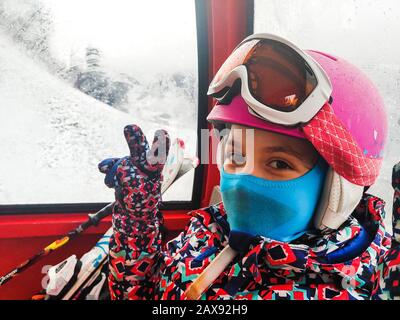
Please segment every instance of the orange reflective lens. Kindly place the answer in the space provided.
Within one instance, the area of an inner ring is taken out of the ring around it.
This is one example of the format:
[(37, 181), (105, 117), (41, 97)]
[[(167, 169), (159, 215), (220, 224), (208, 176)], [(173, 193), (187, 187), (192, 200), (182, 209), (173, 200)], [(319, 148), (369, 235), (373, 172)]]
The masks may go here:
[(280, 111), (289, 112), (297, 109), (317, 86), (317, 79), (314, 73), (303, 57), (302, 57), (293, 49), (287, 45), (275, 40), (265, 39), (260, 40), (252, 40), (243, 44), (237, 49), (232, 54), (217, 74), (219, 78), (212, 82), (217, 83), (226, 75), (236, 67), (240, 65), (245, 65), (247, 70), (249, 91), (253, 97), (261, 103), (267, 106)]
[(260, 40), (252, 40), (242, 44), (237, 48), (233, 52), (225, 61), (216, 74), (210, 85), (217, 84), (219, 82), (236, 67), (242, 65), (247, 57), (247, 55), (251, 50)]

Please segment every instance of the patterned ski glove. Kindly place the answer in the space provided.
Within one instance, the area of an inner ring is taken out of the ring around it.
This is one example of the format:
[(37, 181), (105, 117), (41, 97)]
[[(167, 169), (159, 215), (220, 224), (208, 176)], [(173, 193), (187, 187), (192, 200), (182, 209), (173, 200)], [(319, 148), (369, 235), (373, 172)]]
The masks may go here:
[(145, 227), (145, 223), (152, 222), (157, 218), (162, 219), (158, 209), (161, 197), (161, 184), (162, 178), (161, 173), (169, 151), (170, 141), (168, 133), (164, 130), (157, 130), (150, 150), (147, 140), (140, 127), (133, 125), (129, 125), (124, 128), (124, 134), (130, 150), (130, 155), (122, 158), (111, 158), (103, 160), (98, 166), (100, 171), (105, 174), (105, 184), (109, 187), (115, 189), (115, 203), (113, 209), (113, 226), (115, 230), (128, 235), (136, 232)]

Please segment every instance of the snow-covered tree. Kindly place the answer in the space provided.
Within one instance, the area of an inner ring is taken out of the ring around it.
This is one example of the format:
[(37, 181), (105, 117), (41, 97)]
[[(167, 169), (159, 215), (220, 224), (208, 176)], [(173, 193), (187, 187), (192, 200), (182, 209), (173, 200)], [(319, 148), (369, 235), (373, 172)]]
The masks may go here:
[(76, 88), (98, 100), (112, 106), (118, 107), (127, 102), (128, 98), (127, 94), (131, 87), (130, 82), (119, 80), (115, 81), (110, 78), (102, 68), (101, 61), (101, 53), (99, 49), (92, 47), (88, 47), (86, 50), (86, 70), (78, 74), (75, 84)]
[(37, 0), (3, 0), (0, 10), (0, 24), (16, 42), (22, 44), (25, 49), (30, 53), (51, 65), (56, 64), (56, 62), (51, 58), (50, 49), (50, 39), (54, 29), (52, 14), (50, 9), (43, 3)]

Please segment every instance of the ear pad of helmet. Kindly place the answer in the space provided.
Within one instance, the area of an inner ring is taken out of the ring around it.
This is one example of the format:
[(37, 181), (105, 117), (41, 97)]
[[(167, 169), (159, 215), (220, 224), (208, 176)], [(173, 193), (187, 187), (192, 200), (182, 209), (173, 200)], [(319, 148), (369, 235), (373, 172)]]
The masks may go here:
[(359, 203), (362, 197), (364, 190), (363, 186), (356, 185), (350, 182), (338, 174), (331, 168), (329, 168), (326, 177), (324, 188), (322, 193), (317, 211), (314, 216), (314, 224), (317, 229), (321, 230), (338, 229), (348, 218)]

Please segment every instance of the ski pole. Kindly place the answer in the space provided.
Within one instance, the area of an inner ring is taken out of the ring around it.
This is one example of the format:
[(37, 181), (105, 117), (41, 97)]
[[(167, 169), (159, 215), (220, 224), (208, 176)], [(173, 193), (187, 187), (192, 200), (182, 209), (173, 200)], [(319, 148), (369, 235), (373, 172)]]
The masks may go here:
[(114, 202), (109, 204), (100, 210), (96, 213), (88, 215), (89, 219), (62, 237), (54, 241), (39, 252), (19, 265), (19, 266), (9, 272), (3, 276), (0, 277), (0, 286), (6, 283), (17, 275), (25, 270), (37, 262), (43, 257), (56, 250), (63, 246), (78, 235), (90, 227), (95, 226), (105, 217), (112, 214), (112, 209)]

